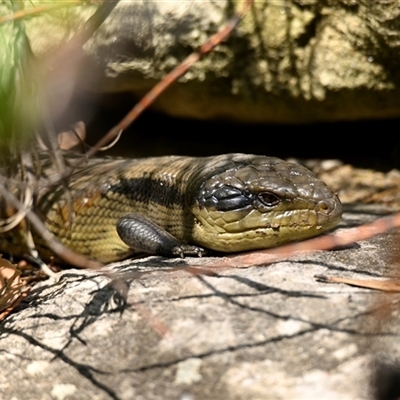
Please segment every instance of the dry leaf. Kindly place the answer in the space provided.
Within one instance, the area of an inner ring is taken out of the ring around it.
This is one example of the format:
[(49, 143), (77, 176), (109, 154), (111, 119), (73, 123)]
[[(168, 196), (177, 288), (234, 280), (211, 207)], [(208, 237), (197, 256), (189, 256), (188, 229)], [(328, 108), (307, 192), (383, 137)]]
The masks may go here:
[(20, 276), (20, 272), (16, 268), (15, 266), (6, 260), (0, 257), (0, 321), (4, 318), (13, 310), (28, 293), (28, 289), (26, 285)]

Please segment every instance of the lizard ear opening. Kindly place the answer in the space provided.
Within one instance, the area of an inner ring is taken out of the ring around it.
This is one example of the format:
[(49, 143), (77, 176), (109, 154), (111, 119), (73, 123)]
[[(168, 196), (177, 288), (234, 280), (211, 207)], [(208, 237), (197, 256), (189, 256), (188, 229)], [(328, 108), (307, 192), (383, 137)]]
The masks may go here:
[(250, 200), (246, 193), (240, 189), (228, 185), (224, 185), (224, 186), (210, 190), (208, 194), (206, 194), (204, 198), (203, 205), (210, 210), (225, 211), (232, 211), (246, 208), (250, 206), (251, 204)]

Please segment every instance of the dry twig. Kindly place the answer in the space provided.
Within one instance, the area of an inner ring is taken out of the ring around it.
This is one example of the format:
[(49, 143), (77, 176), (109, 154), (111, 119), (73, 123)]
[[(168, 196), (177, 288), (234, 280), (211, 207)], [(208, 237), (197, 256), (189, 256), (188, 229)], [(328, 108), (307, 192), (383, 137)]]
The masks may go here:
[(246, 268), (258, 265), (263, 265), (281, 260), (298, 253), (305, 254), (320, 250), (326, 250), (349, 245), (357, 241), (368, 239), (388, 231), (391, 229), (400, 227), (400, 212), (388, 217), (381, 218), (371, 223), (337, 233), (325, 235), (310, 239), (302, 242), (294, 243), (271, 249), (250, 252), (239, 255), (235, 255), (222, 258), (217, 261), (211, 261), (205, 265), (206, 267), (217, 268)]

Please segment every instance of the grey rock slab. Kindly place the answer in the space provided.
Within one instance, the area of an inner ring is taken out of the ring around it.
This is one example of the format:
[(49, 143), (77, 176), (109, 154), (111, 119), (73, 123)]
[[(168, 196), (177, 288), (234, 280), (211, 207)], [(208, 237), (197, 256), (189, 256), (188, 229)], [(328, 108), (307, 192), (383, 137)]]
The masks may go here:
[[(378, 317), (380, 295), (373, 291), (344, 285), (326, 284), (315, 281), (315, 275), (343, 276), (367, 279), (385, 277), (391, 267), (391, 251), (400, 248), (393, 232), (340, 249), (317, 251), (311, 255), (297, 254), (287, 260), (262, 266), (211, 271), (200, 264), (209, 262), (209, 258), (180, 260), (151, 257), (129, 260), (107, 266), (106, 271), (123, 276), (129, 286), (127, 305), (121, 300), (110, 277), (97, 272), (71, 269), (61, 272), (57, 278), (37, 284), (25, 303), (0, 324), (0, 398), (5, 400), (34, 399), (207, 399), (370, 399), (372, 369), (377, 354), (390, 362), (398, 360), (399, 334), (395, 309), (390, 316)], [(373, 208), (364, 210), (348, 209), (339, 228), (343, 230), (378, 217), (382, 212)]]

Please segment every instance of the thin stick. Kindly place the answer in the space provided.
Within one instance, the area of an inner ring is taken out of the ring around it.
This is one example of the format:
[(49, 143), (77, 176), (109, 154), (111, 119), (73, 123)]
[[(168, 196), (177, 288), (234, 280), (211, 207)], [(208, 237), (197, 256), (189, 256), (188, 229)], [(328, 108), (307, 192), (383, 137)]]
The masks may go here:
[(271, 249), (256, 251), (247, 253), (240, 255), (224, 257), (218, 261), (210, 261), (210, 263), (202, 264), (206, 267), (219, 268), (247, 268), (252, 266), (266, 264), (284, 259), (298, 252), (305, 254), (313, 252), (317, 250), (327, 250), (336, 247), (346, 246), (355, 242), (373, 237), (386, 232), (391, 229), (400, 227), (400, 212), (387, 217), (380, 218), (371, 223), (365, 224), (356, 228), (352, 228), (338, 234), (330, 234), (307, 240), (302, 242), (294, 243)]
[(28, 10), (21, 10), (5, 16), (0, 17), (0, 24), (3, 24), (7, 22), (14, 21), (36, 15), (57, 10), (66, 7), (75, 6), (80, 3), (84, 5), (84, 0), (70, 0), (67, 2), (61, 2), (57, 4), (53, 5), (35, 7), (35, 8)]
[(329, 283), (340, 283), (358, 287), (363, 288), (379, 290), (380, 291), (396, 293), (400, 292), (400, 281), (383, 280), (385, 281), (375, 280), (356, 279), (350, 278), (334, 277), (330, 277), (322, 275), (318, 275), (314, 277), (320, 282)]

